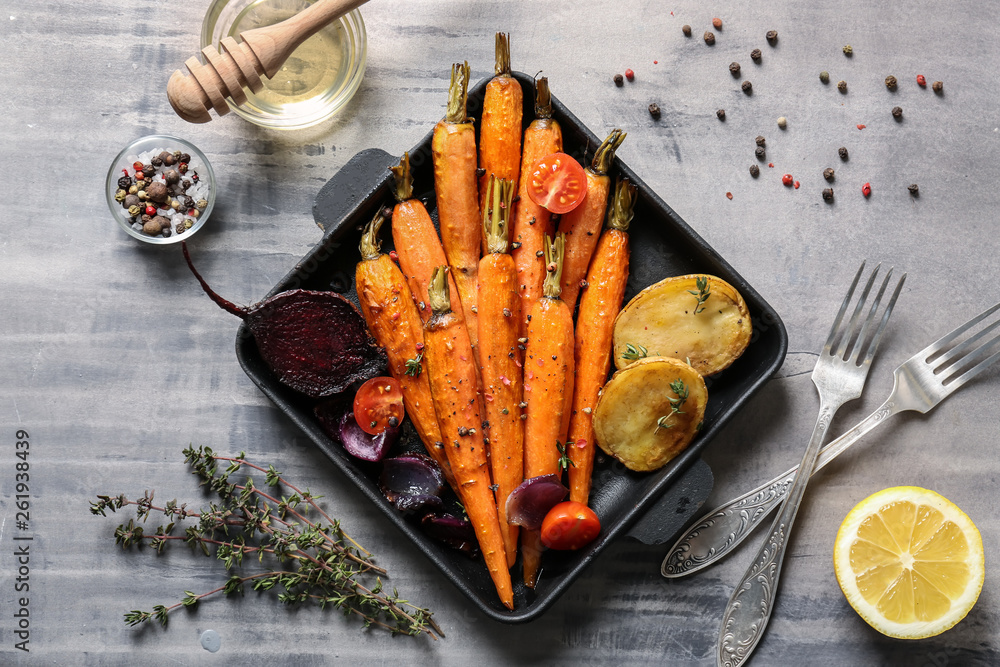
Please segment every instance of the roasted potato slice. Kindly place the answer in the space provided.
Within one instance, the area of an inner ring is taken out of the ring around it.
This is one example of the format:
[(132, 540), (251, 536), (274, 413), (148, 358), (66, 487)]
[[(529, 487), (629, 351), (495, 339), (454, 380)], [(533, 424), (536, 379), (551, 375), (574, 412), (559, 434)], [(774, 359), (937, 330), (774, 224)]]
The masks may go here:
[(660, 468), (686, 448), (700, 429), (708, 398), (705, 380), (696, 370), (684, 362), (668, 357), (647, 357), (617, 372), (603, 389), (593, 413), (593, 424), (596, 441), (603, 451), (621, 461), (627, 468), (637, 471), (650, 471)]
[(703, 377), (713, 374), (726, 368), (742, 354), (750, 341), (752, 330), (751, 320), (746, 304), (737, 290), (720, 278), (708, 275), (688, 275), (666, 279), (645, 289), (633, 298), (617, 316), (614, 329), (614, 358), (616, 367), (622, 369), (643, 356), (665, 356), (689, 362)]

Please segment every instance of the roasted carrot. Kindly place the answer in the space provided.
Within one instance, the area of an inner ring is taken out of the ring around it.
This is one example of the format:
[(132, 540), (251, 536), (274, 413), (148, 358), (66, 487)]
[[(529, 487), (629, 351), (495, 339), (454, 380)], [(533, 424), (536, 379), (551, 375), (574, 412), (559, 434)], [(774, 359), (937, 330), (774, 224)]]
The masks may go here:
[(370, 330), (379, 344), (387, 350), (389, 373), (400, 382), (405, 410), (427, 451), (440, 466), (452, 487), (456, 486), (444, 449), (431, 396), (427, 374), (422, 372), (423, 327), (404, 276), (389, 256), (380, 252), (378, 233), (384, 219), (381, 210), (364, 230), (360, 245), (362, 260), (356, 267), (355, 283), (361, 311)]
[(460, 316), (454, 313), (451, 306), (446, 264), (435, 268), (429, 293), (432, 316), (424, 325), (425, 359), (432, 396), (447, 455), (458, 484), (459, 496), (474, 527), (482, 554), (501, 600), (508, 609), (513, 609), (513, 593), (495, 499), (490, 487), (491, 483), (477, 394), (476, 368), (467, 329)]
[(466, 114), (468, 83), (471, 69), (467, 63), (453, 64), (446, 117), (436, 124), (432, 140), (432, 151), (434, 167), (434, 180), (442, 244), (460, 298), (463, 314), (474, 350), (478, 340), (477, 313), (477, 277), (480, 254), (480, 211), (478, 199), (476, 142), (473, 122)]
[(581, 287), (581, 282), (586, 276), (592, 255), (601, 231), (607, 205), (610, 183), (607, 173), (614, 159), (615, 152), (627, 135), (619, 129), (615, 129), (598, 148), (590, 166), (584, 170), (587, 178), (587, 194), (579, 206), (563, 216), (559, 224), (559, 232), (566, 232), (566, 254), (563, 271), (562, 297), (573, 313), (576, 308), (576, 303)]
[[(511, 237), (513, 242), (511, 253), (517, 268), (517, 283), (522, 305), (521, 336), (527, 336), (527, 315), (534, 304), (542, 295), (542, 286), (545, 275), (545, 263), (542, 257), (545, 238), (555, 233), (551, 212), (531, 200), (527, 193), (526, 179), (522, 179), (517, 188), (518, 196), (514, 209)], [(535, 118), (524, 132), (523, 147), (520, 172), (526, 173), (542, 158), (553, 153), (562, 151), (562, 135), (560, 125), (552, 117), (551, 97), (546, 76), (536, 79)]]
[(614, 323), (622, 303), (629, 271), (629, 245), (628, 228), (633, 216), (634, 199), (637, 188), (625, 179), (619, 179), (607, 217), (606, 227), (595, 250), (587, 276), (587, 289), (582, 291), (575, 333), (575, 352), (576, 374), (567, 449), (571, 464), (569, 468), (570, 500), (588, 504), (594, 458), (594, 432), (592, 422), (592, 412), (601, 389), (607, 380), (611, 359)]
[[(568, 306), (560, 299), (562, 266), (565, 239), (561, 232), (553, 243), (550, 237), (546, 239), (545, 254), (547, 273), (543, 287), (543, 296), (531, 307), (524, 373), (526, 412), (524, 443), (525, 479), (548, 474), (559, 474), (568, 429), (574, 381), (574, 350), (573, 321)], [(526, 585), (533, 588), (537, 580), (542, 548), (538, 531), (522, 531), (524, 579)]]
[[(479, 166), (483, 171), (479, 181), (479, 192), (480, 210), (484, 211), (487, 205), (486, 190), (490, 174), (516, 185), (518, 181), (521, 153), (523, 102), (523, 92), (519, 82), (511, 76), (509, 36), (499, 31), (496, 35), (495, 58), (495, 76), (487, 85), (484, 98), (480, 132)], [(482, 242), (483, 254), (487, 252), (484, 238)]]
[[(404, 153), (399, 165), (391, 168), (395, 179), (394, 194), (398, 202), (392, 212), (392, 238), (399, 260), (399, 265), (408, 283), (422, 321), (426, 322), (431, 314), (428, 298), (428, 286), (434, 268), (447, 263), (446, 256), (433, 222), (422, 202), (412, 198), (412, 176), (410, 170), (408, 153)], [(461, 313), (460, 297), (453, 279), (449, 274), (448, 281), (456, 311)]]
[(491, 178), (489, 190), (491, 204), (482, 220), (490, 252), (479, 261), (479, 332), (482, 379), (485, 393), (484, 400), (486, 418), (490, 426), (490, 457), (499, 521), (504, 537), (508, 567), (513, 566), (516, 558), (518, 527), (507, 522), (506, 500), (523, 480), (523, 425), (521, 420), (522, 382), (521, 354), (518, 345), (521, 303), (516, 290), (516, 271), (513, 260), (507, 252), (508, 219), (513, 192), (512, 184)]

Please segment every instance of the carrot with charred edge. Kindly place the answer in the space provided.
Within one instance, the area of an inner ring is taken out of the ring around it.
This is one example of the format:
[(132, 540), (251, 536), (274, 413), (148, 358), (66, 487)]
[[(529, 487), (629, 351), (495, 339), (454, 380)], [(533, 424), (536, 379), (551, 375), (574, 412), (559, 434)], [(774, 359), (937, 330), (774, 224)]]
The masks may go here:
[[(526, 412), (524, 443), (525, 479), (548, 474), (559, 474), (563, 460), (561, 456), (568, 429), (574, 382), (574, 350), (573, 321), (568, 306), (560, 299), (562, 266), (565, 240), (563, 233), (559, 233), (554, 243), (550, 237), (546, 239), (545, 256), (547, 273), (543, 287), (543, 295), (531, 309), (524, 372)], [(524, 577), (525, 584), (533, 588), (537, 580), (542, 548), (539, 532), (524, 530), (522, 534)]]
[(499, 521), (504, 537), (508, 567), (514, 566), (519, 528), (507, 522), (506, 499), (523, 482), (523, 427), (521, 419), (522, 383), (521, 355), (518, 347), (521, 303), (516, 290), (516, 271), (513, 259), (507, 252), (508, 221), (513, 191), (511, 183), (491, 177), (489, 191), (491, 203), (483, 220), (484, 232), (488, 242), (489, 253), (479, 262), (479, 332), (482, 380), (485, 392), (485, 414), (490, 426), (490, 456)]
[(362, 261), (357, 264), (355, 281), (360, 308), (370, 331), (387, 353), (389, 373), (400, 382), (405, 410), (427, 451), (440, 466), (451, 487), (457, 488), (443, 445), (431, 396), (427, 373), (422, 373), (423, 327), (404, 276), (389, 256), (380, 252), (378, 233), (385, 219), (380, 211), (364, 230), (360, 244)]
[(478, 406), (476, 372), (469, 336), (464, 322), (452, 311), (447, 278), (447, 265), (435, 267), (429, 293), (432, 316), (424, 325), (425, 359), (434, 405), (449, 461), (458, 484), (459, 496), (473, 526), (487, 566), (501, 600), (508, 609), (513, 609), (513, 596), (511, 580), (506, 561), (505, 549), (495, 501), (492, 491), (480, 411)]
[(559, 231), (566, 233), (566, 254), (563, 272), (563, 299), (573, 313), (576, 308), (576, 302), (602, 228), (610, 189), (610, 179), (607, 175), (615, 156), (615, 152), (627, 135), (619, 129), (615, 129), (598, 148), (590, 166), (584, 170), (587, 178), (587, 194), (579, 206), (563, 216), (559, 224)]
[[(394, 194), (398, 202), (392, 212), (392, 238), (399, 260), (399, 266), (405, 276), (422, 321), (426, 322), (431, 314), (428, 298), (428, 287), (434, 268), (447, 263), (446, 255), (433, 223), (423, 203), (412, 197), (412, 176), (410, 170), (408, 153), (404, 153), (399, 165), (391, 168), (395, 179)], [(453, 279), (449, 274), (448, 279), (457, 312), (461, 313), (460, 297)]]
[[(552, 214), (545, 208), (537, 204), (528, 196), (526, 179), (522, 179), (517, 189), (518, 196), (514, 206), (513, 223), (511, 235), (512, 245), (511, 254), (517, 268), (517, 283), (522, 305), (521, 336), (527, 336), (527, 315), (534, 304), (542, 295), (542, 284), (546, 274), (543, 256), (545, 238), (554, 234)], [(524, 132), (523, 149), (520, 171), (526, 173), (542, 158), (553, 153), (563, 151), (561, 127), (553, 117), (547, 77), (540, 77), (536, 82), (535, 118)]]
[(447, 112), (446, 116), (436, 125), (432, 140), (432, 151), (434, 167), (434, 180), (442, 244), (461, 302), (464, 317), (474, 350), (478, 340), (477, 311), (477, 277), (480, 254), (480, 211), (478, 198), (476, 141), (473, 121), (466, 116), (467, 88), (470, 75), (470, 66), (465, 62), (452, 65)]
[(612, 346), (615, 319), (620, 310), (628, 278), (630, 257), (628, 228), (633, 216), (633, 207), (637, 188), (626, 179), (619, 179), (607, 217), (606, 227), (597, 245), (587, 276), (588, 288), (582, 292), (575, 333), (575, 351), (576, 373), (567, 448), (571, 463), (569, 470), (570, 500), (587, 504), (590, 491), (595, 448), (592, 412), (601, 389), (606, 382), (611, 362)]
[[(509, 36), (499, 31), (496, 35), (495, 56), (495, 76), (487, 85), (484, 98), (480, 132), (479, 166), (483, 171), (479, 181), (479, 193), (480, 209), (483, 213), (487, 207), (486, 190), (490, 175), (509, 181), (517, 187), (521, 155), (523, 92), (518, 81), (511, 76)], [(483, 254), (487, 254), (485, 237), (482, 241)]]

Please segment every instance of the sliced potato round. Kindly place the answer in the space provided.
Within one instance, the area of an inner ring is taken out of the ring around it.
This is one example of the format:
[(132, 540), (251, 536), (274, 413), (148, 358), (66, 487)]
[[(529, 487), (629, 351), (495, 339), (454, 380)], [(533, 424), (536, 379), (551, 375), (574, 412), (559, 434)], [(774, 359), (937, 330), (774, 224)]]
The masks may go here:
[(704, 377), (726, 368), (742, 354), (749, 343), (752, 331), (751, 319), (746, 304), (738, 291), (722, 279), (707, 275), (688, 275), (666, 279), (645, 289), (633, 298), (617, 316), (614, 329), (614, 360), (617, 368), (624, 368), (643, 356), (665, 356), (689, 362)]
[(660, 468), (686, 448), (696, 435), (703, 419), (708, 396), (704, 379), (696, 370), (684, 362), (669, 357), (648, 357), (640, 360), (617, 372), (603, 389), (593, 413), (593, 424), (596, 441), (603, 451), (621, 461), (627, 468), (637, 471), (650, 471)]

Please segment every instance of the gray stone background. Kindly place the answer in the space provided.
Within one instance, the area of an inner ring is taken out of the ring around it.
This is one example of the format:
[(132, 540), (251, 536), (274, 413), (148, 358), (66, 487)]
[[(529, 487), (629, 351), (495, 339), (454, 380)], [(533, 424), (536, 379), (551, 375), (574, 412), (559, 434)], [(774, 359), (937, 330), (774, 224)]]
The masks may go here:
[[(232, 114), (198, 127), (177, 119), (164, 98), (167, 76), (195, 52), (206, 1), (0, 2), (0, 164), (5, 182), (0, 213), (0, 662), (23, 664), (566, 664), (712, 664), (720, 614), (754, 547), (686, 580), (667, 582), (657, 573), (665, 549), (624, 541), (605, 552), (545, 616), (528, 625), (504, 627), (482, 616), (377, 512), (246, 378), (232, 352), (238, 321), (210, 304), (184, 267), (178, 247), (145, 247), (124, 234), (109, 217), (102, 191), (107, 165), (125, 143), (147, 133), (169, 133), (189, 139), (207, 153), (219, 176), (220, 197), (210, 223), (191, 243), (203, 274), (220, 293), (241, 304), (257, 301), (320, 238), (310, 210), (318, 189), (358, 150), (375, 146), (397, 155), (417, 142), (443, 114), (449, 64), (468, 58), (476, 80), (491, 73), (494, 30), (510, 31), (515, 70), (546, 73), (555, 94), (600, 137), (616, 126), (630, 133), (618, 154), (773, 304), (787, 326), (791, 344), (784, 367), (705, 451), (717, 481), (710, 504), (754, 486), (798, 461), (819, 405), (808, 376), (850, 274), (865, 256), (910, 274), (862, 399), (843, 408), (832, 430), (841, 432), (878, 405), (891, 388), (892, 368), (937, 337), (997, 300), (998, 108), (996, 2), (648, 2), (395, 2), (376, 0), (362, 8), (368, 35), (368, 73), (355, 99), (340, 116), (310, 130), (282, 133), (256, 128)], [(1000, 663), (998, 580), (998, 374), (994, 370), (927, 415), (896, 417), (816, 477), (802, 508), (774, 617), (754, 660), (757, 665), (983, 665)], [(191, 442), (226, 452), (245, 451), (322, 494), (352, 535), (377, 555), (404, 596), (433, 609), (448, 638), (438, 642), (365, 632), (338, 614), (283, 607), (270, 596), (205, 601), (195, 613), (176, 613), (168, 627), (126, 628), (121, 613), (217, 586), (224, 575), (215, 562), (177, 549), (161, 557), (116, 549), (111, 535), (118, 521), (89, 515), (93, 494), (157, 490), (158, 498), (202, 498), (179, 453)], [(853, 505), (878, 489), (903, 484), (933, 488), (961, 506), (980, 527), (987, 554), (987, 579), (977, 606), (961, 624), (934, 640), (890, 641), (870, 629), (847, 604), (836, 583), (830, 558), (836, 529)], [(15, 430), (28, 430), (31, 443), (31, 653), (12, 649)], [(770, 168), (753, 181), (747, 172), (758, 133), (767, 136)], [(213, 655), (201, 648), (198, 637), (209, 627), (221, 633), (222, 649)], [(738, 59), (755, 92), (746, 97), (726, 67)], [(835, 204), (821, 201), (826, 166), (837, 169)], [(699, 39), (714, 15), (726, 22), (713, 48)], [(945, 82), (943, 96), (915, 86), (917, 73)], [(846, 96), (817, 80), (823, 69), (850, 85)], [(634, 68), (636, 80), (616, 89), (611, 76)], [(785, 171), (802, 182), (798, 191), (780, 185)], [(890, 72), (901, 80), (894, 94), (881, 83)], [(769, 28), (781, 34), (774, 48), (763, 39)], [(653, 101), (663, 110), (657, 122), (645, 110)], [(905, 109), (901, 124), (889, 117), (894, 104)], [(849, 163), (835, 157), (841, 144), (852, 151)], [(748, 56), (755, 46), (765, 54), (758, 66)], [(859, 191), (866, 180), (874, 191), (867, 201)], [(683, 23), (694, 26), (695, 38), (682, 37)], [(918, 182), (919, 200), (905, 189)]]

